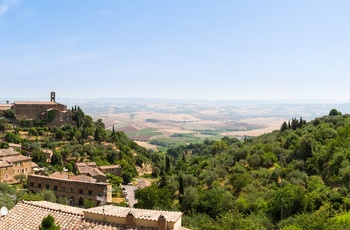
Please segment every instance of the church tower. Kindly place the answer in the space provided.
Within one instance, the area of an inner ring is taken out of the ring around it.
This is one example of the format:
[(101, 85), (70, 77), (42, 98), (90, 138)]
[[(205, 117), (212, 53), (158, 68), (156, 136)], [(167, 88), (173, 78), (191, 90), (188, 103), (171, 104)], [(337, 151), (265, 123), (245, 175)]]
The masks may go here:
[(52, 91), (51, 94), (51, 100), (49, 101), (54, 102), (55, 102), (55, 92)]

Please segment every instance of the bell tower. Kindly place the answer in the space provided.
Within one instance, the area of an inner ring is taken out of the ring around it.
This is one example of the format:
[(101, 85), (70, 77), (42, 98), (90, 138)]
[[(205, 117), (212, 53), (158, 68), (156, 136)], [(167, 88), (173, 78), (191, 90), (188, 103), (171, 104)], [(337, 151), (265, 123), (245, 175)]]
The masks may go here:
[(50, 100), (51, 102), (55, 102), (55, 92), (52, 91), (51, 94)]

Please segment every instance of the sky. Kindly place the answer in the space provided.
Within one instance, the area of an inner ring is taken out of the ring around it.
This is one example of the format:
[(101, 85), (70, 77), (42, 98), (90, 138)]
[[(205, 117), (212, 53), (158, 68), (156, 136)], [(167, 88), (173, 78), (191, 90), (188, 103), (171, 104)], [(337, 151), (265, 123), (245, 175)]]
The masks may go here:
[(126, 97), (143, 98), (195, 99), (222, 100), (312, 100), (317, 99), (350, 101), (350, 1), (298, 0), (289, 1), (269, 0), (93, 0), (31, 1), (27, 0), (0, 0), (0, 98), (25, 98), (48, 97), (51, 91), (56, 91), (56, 99), (63, 98), (122, 98)]

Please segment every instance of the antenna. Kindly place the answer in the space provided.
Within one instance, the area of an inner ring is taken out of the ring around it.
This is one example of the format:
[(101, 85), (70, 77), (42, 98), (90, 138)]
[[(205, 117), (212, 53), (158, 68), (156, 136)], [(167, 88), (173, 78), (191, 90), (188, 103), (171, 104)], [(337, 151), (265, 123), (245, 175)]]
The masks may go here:
[(2, 216), (6, 216), (8, 214), (8, 210), (7, 207), (3, 206), (0, 210), (0, 212)]

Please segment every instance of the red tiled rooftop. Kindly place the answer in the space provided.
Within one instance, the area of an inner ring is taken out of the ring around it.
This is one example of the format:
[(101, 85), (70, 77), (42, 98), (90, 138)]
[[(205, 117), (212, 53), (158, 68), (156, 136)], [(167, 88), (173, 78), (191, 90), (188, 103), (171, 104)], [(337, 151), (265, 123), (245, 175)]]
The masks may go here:
[(91, 177), (84, 175), (75, 175), (77, 176), (72, 176), (68, 178), (71, 180), (79, 181), (88, 182), (96, 182), (97, 180)]
[(14, 162), (30, 161), (31, 161), (31, 158), (27, 156), (25, 156), (18, 154), (20, 155), (16, 155), (2, 158), (2, 159), (7, 161), (11, 163)]
[(110, 169), (121, 168), (121, 166), (119, 165), (106, 165), (104, 166), (99, 166), (99, 167), (101, 170), (106, 169)]
[[(6, 216), (0, 216), (0, 229), (32, 230), (38, 230), (43, 218), (50, 214), (55, 220), (62, 230), (70, 230), (68, 229), (77, 230), (89, 229), (100, 230), (118, 230), (127, 229), (129, 230), (138, 229), (149, 230), (158, 228), (127, 226), (123, 224), (110, 223), (101, 221), (86, 219), (84, 217), (84, 213), (89, 213), (102, 214), (103, 210), (102, 206), (90, 209), (84, 209), (62, 205), (45, 201), (20, 201), (15, 207), (10, 210)], [(183, 215), (179, 212), (173, 212), (152, 210), (134, 209), (111, 206), (104, 206), (105, 215), (125, 217), (131, 211), (136, 218), (152, 220), (158, 220), (159, 215), (166, 216), (167, 220), (172, 222), (177, 220)], [(181, 227), (178, 229), (186, 229)]]
[(175, 222), (182, 216), (182, 213), (180, 212), (165, 211), (157, 210), (140, 209), (132, 208), (119, 207), (117, 206), (105, 205), (107, 206), (100, 206), (93, 208), (83, 210), (84, 213), (90, 213), (94, 214), (111, 216), (120, 217), (126, 217), (130, 211), (134, 215), (135, 219), (143, 219), (157, 221), (160, 215), (162, 215), (168, 220), (166, 221)]
[(15, 155), (19, 155), (20, 153), (13, 148), (11, 146), (10, 148), (4, 149), (0, 149), (0, 157), (5, 157)]
[(43, 218), (50, 214), (54, 217), (55, 221), (60, 225), (61, 229), (73, 229), (80, 224), (83, 218), (83, 214), (82, 209), (78, 208), (74, 208), (67, 206), (57, 204), (44, 201), (38, 202), (21, 201), (13, 208), (9, 211), (8, 215), (0, 217), (0, 229), (11, 229), (22, 230), (26, 229), (31, 230), (37, 229), (41, 223)]

